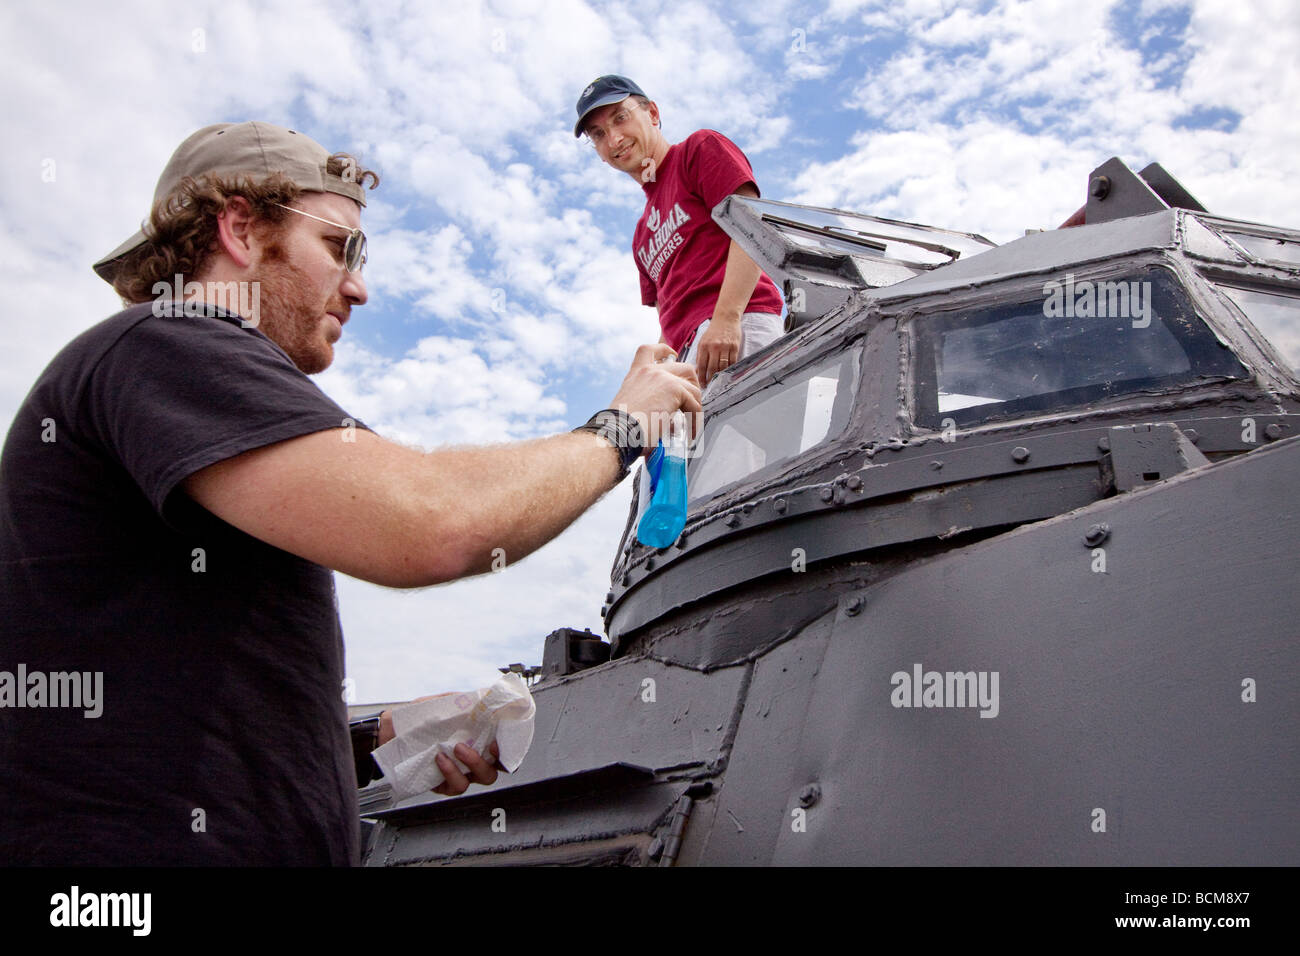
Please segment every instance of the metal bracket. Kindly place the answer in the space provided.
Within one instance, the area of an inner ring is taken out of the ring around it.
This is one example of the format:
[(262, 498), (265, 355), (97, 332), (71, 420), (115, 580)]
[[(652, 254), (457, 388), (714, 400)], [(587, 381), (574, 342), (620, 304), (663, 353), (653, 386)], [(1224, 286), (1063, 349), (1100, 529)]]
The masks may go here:
[(541, 677), (543, 681), (571, 674), (607, 662), (610, 658), (611, 646), (589, 630), (578, 630), (570, 628), (559, 628), (548, 635), (545, 640)]
[(1128, 217), (1144, 215), (1173, 207), (1202, 212), (1207, 211), (1176, 179), (1157, 163), (1152, 163), (1136, 174), (1117, 157), (1112, 157), (1090, 173), (1085, 211), (1085, 222), (1090, 225)]
[(1208, 458), (1200, 452), (1177, 426), (1171, 423), (1111, 427), (1108, 434), (1109, 450), (1101, 458), (1103, 487), (1121, 493), (1168, 478), (1186, 471), (1209, 464)]
[(1139, 175), (1158, 196), (1171, 207), (1185, 209), (1198, 212), (1206, 212), (1206, 208), (1189, 193), (1183, 185), (1170, 174), (1158, 163), (1152, 163), (1140, 171)]
[(1169, 208), (1167, 203), (1143, 179), (1133, 172), (1117, 157), (1113, 157), (1092, 171), (1089, 178), (1085, 218), (1088, 226), (1128, 217), (1144, 215)]

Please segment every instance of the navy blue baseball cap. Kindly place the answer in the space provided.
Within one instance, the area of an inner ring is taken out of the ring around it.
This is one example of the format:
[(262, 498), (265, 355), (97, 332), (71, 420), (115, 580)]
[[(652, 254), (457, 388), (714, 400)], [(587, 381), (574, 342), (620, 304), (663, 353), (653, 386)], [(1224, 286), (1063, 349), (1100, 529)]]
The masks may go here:
[(623, 100), (632, 95), (647, 96), (640, 87), (628, 78), (617, 75), (604, 75), (596, 79), (583, 90), (576, 105), (578, 119), (574, 130), (575, 138), (582, 135), (584, 122), (588, 114), (597, 109)]

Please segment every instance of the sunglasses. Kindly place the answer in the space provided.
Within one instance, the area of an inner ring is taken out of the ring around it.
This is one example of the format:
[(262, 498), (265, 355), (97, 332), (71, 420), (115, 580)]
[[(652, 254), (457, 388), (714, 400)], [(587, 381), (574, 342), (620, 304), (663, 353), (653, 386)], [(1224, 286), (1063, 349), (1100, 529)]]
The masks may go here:
[(283, 204), (274, 203), (274, 205), (314, 220), (349, 231), (343, 250), (345, 268), (350, 273), (357, 272), (365, 265), (367, 258), (366, 254), (367, 242), (365, 235), (360, 228), (354, 228), (322, 218)]

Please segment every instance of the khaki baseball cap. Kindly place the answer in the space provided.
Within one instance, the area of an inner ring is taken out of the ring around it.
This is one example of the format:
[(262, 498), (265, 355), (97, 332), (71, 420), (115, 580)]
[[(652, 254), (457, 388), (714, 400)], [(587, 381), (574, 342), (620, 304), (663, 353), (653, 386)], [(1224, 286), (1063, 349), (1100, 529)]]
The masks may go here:
[[(305, 191), (330, 192), (345, 196), (365, 206), (364, 192), (360, 183), (327, 173), (326, 166), (330, 153), (310, 137), (292, 130), (264, 123), (251, 121), (236, 124), (228, 123), (210, 125), (189, 136), (176, 150), (159, 178), (154, 195), (154, 205), (167, 199), (186, 177), (196, 177), (209, 173), (220, 175), (248, 174), (258, 179), (278, 171)], [(137, 232), (92, 266), (97, 275), (111, 283), (118, 267), (120, 259), (148, 240), (142, 230)]]

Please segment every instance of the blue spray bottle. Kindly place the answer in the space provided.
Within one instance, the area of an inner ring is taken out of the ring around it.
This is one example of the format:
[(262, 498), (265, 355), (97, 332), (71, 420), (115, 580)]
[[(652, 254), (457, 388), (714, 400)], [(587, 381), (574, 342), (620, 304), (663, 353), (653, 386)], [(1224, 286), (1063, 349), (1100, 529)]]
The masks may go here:
[(687, 513), (687, 479), (686, 475), (687, 431), (684, 415), (678, 412), (673, 415), (671, 430), (666, 446), (662, 438), (647, 464), (651, 482), (651, 501), (638, 523), (637, 540), (648, 547), (663, 548), (671, 546), (678, 538), (685, 526)]

